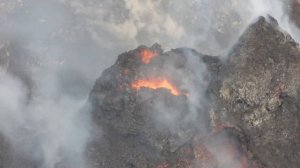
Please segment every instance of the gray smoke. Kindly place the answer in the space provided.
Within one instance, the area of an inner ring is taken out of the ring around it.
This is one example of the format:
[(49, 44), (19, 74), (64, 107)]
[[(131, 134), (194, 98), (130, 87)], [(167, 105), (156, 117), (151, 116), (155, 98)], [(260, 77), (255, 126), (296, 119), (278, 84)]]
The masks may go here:
[[(259, 16), (269, 14), (277, 19), (282, 29), (290, 33), (296, 40), (300, 41), (299, 30), (289, 18), (289, 3), (282, 0), (190, 0), (186, 1), (178, 0), (70, 0), (1, 0), (0, 5), (0, 41), (7, 41), (13, 50), (9, 55), (10, 62), (22, 60), (22, 67), (16, 66), (20, 64), (9, 64), (15, 67), (5, 68), (9, 72), (0, 74), (0, 131), (11, 143), (15, 149), (24, 152), (33, 159), (41, 163), (39, 166), (53, 168), (65, 161), (73, 167), (87, 167), (84, 156), (85, 146), (89, 139), (90, 121), (86, 99), (94, 82), (104, 69), (113, 64), (118, 54), (127, 50), (134, 48), (140, 44), (150, 45), (156, 42), (159, 43), (167, 49), (179, 47), (191, 47), (196, 49), (200, 52), (214, 55), (225, 54), (236, 41), (245, 28)], [(191, 107), (201, 108), (197, 102), (205, 102), (201, 91), (205, 90), (207, 84), (203, 83), (198, 87), (194, 86), (187, 80), (186, 87), (192, 89), (190, 93), (195, 93), (200, 90), (200, 94), (191, 96)], [(203, 65), (191, 65), (196, 70), (200, 80), (206, 72)], [(31, 82), (23, 81), (29, 78)], [(203, 67), (201, 71), (196, 68)]]

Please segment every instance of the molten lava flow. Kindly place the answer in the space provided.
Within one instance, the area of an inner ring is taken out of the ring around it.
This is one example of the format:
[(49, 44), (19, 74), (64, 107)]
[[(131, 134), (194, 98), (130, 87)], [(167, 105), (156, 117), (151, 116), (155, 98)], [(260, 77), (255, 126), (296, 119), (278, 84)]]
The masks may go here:
[(153, 80), (138, 80), (132, 83), (132, 88), (137, 89), (135, 90), (140, 90), (141, 88), (158, 89), (163, 88), (169, 90), (172, 94), (176, 96), (180, 95), (180, 93), (178, 89), (167, 80), (166, 79), (160, 80), (162, 79), (157, 79)]
[(142, 50), (140, 54), (142, 62), (146, 64), (149, 64), (152, 59), (157, 55), (157, 53), (146, 49)]

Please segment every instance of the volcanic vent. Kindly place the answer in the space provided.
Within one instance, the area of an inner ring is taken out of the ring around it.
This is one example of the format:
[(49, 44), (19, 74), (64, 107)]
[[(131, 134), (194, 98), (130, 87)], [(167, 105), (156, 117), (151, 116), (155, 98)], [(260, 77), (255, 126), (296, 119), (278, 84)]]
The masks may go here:
[(192, 49), (182, 48), (164, 52), (159, 45), (155, 44), (151, 47), (141, 46), (134, 50), (121, 54), (115, 64), (106, 70), (97, 81), (90, 95), (90, 100), (93, 106), (93, 116), (95, 124), (94, 140), (90, 143), (87, 152), (92, 167), (119, 168), (244, 168), (257, 168), (264, 167), (268, 168), (297, 167), (300, 159), (299, 150), (299, 97), (298, 93), (300, 81), (299, 76), (300, 53), (299, 46), (288, 34), (282, 32), (273, 18), (259, 18), (257, 22), (252, 25), (246, 30), (225, 61), (218, 59), (221, 57), (203, 55)]
[[(236, 138), (238, 134), (234, 128), (226, 130), (220, 129), (216, 127), (212, 128), (208, 111), (207, 93), (206, 89), (210, 80), (210, 73), (207, 69), (205, 62), (215, 64), (219, 63), (218, 59), (200, 54), (193, 50), (184, 48), (174, 50), (167, 52), (163, 52), (160, 46), (156, 44), (149, 48), (142, 46), (132, 51), (120, 55), (115, 65), (103, 73), (97, 82), (91, 96), (95, 106), (101, 110), (95, 113), (95, 117), (100, 126), (104, 129), (104, 139), (108, 138), (106, 142), (109, 146), (103, 157), (103, 162), (111, 167), (151, 167), (156, 168), (183, 167), (217, 167), (219, 164), (241, 168), (248, 164), (246, 159), (247, 155), (241, 145)], [(213, 150), (213, 145), (220, 146), (225, 151), (230, 152), (226, 154), (228, 158), (223, 161), (216, 157)], [(232, 137), (226, 135), (232, 134)]]

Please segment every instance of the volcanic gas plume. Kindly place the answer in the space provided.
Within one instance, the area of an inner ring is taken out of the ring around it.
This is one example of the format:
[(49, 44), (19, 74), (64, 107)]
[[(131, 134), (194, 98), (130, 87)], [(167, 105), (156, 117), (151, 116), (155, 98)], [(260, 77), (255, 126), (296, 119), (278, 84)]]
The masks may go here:
[(186, 0), (118, 0), (114, 1), (106, 0), (1, 0), (0, 7), (0, 167), (9, 168), (182, 168), (298, 168), (300, 164), (300, 105), (300, 49), (299, 45), (300, 7), (300, 0)]

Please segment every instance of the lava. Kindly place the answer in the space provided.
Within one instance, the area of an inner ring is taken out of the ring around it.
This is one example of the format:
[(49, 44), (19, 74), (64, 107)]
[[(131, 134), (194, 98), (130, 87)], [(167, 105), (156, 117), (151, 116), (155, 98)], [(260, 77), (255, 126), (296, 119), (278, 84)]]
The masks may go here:
[(158, 89), (166, 89), (170, 91), (172, 95), (179, 96), (180, 94), (180, 93), (176, 86), (175, 86), (168, 81), (169, 80), (163, 79), (156, 79), (152, 80), (137, 80), (132, 83), (131, 87), (137, 90), (140, 90), (142, 88), (147, 88), (155, 90)]
[(149, 64), (153, 58), (157, 55), (157, 53), (146, 49), (142, 50), (140, 54), (142, 62), (145, 64)]

